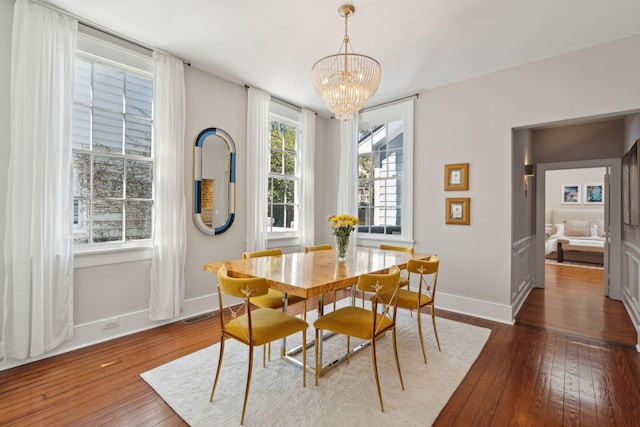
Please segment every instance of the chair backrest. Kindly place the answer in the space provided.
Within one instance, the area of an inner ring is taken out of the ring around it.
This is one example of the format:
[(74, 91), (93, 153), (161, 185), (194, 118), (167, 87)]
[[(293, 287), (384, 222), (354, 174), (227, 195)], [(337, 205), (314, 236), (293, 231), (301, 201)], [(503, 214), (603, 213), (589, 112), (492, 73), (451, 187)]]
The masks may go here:
[(391, 250), (402, 251), (407, 252), (412, 254), (414, 253), (414, 249), (413, 247), (409, 247), (397, 246), (385, 244), (380, 244), (379, 249), (384, 250)]
[[(363, 301), (363, 309), (364, 307), (364, 297), (366, 292), (376, 292), (371, 298), (371, 313), (373, 317), (372, 328), (372, 334), (377, 335), (379, 328), (383, 325), (382, 318), (387, 317), (395, 324), (397, 312), (397, 301), (398, 303), (397, 293), (399, 288), (400, 270), (395, 264), (389, 268), (389, 272), (385, 274), (373, 273), (363, 274), (359, 276), (357, 286), (362, 293)], [(384, 304), (384, 308), (380, 316), (378, 308), (379, 303)], [(387, 294), (383, 301), (383, 294)], [(390, 315), (390, 308), (394, 309)]]
[(389, 268), (389, 272), (385, 274), (371, 273), (361, 274), (358, 278), (357, 288), (362, 291), (367, 292), (383, 293), (392, 292), (396, 290), (398, 286), (400, 275), (400, 269), (394, 265)]
[(307, 253), (313, 251), (324, 250), (328, 250), (333, 249), (333, 246), (330, 244), (323, 244), (319, 245), (311, 246), (307, 246), (304, 248), (304, 252)]
[(218, 287), (224, 294), (235, 297), (244, 298), (253, 297), (267, 294), (269, 288), (265, 278), (236, 278), (228, 276), (228, 273), (226, 267), (222, 267), (217, 271), (218, 283)]
[[(433, 255), (427, 260), (419, 260), (413, 259), (408, 261), (407, 266), (407, 270), (411, 276), (411, 274), (420, 274), (420, 279), (419, 292), (425, 291), (431, 296), (432, 300), (435, 298), (439, 266), (439, 256)], [(428, 276), (432, 274), (431, 282), (428, 284), (424, 276)]]
[[(247, 318), (247, 322), (246, 326), (239, 326), (243, 330), (247, 342), (253, 342), (253, 331), (251, 311), (250, 296), (257, 296), (267, 294), (269, 288), (265, 278), (234, 278), (229, 276), (226, 267), (222, 267), (217, 271), (218, 285), (218, 294), (220, 314), (220, 320), (221, 330), (225, 331), (228, 325), (240, 316), (244, 314)], [(229, 306), (227, 307), (231, 315), (225, 314), (225, 306), (223, 300), (223, 294), (244, 299), (244, 303), (240, 306)]]
[(270, 249), (258, 251), (248, 252), (243, 252), (242, 255), (242, 259), (257, 258), (259, 257), (272, 256), (282, 255), (282, 250), (279, 248), (273, 248), (275, 249)]

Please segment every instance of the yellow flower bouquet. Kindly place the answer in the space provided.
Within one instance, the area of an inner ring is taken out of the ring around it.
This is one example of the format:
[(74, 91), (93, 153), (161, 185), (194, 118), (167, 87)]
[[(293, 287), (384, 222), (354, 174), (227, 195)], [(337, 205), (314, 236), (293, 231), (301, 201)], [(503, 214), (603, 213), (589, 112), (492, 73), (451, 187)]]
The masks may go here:
[(330, 225), (336, 238), (336, 248), (337, 256), (339, 261), (345, 261), (349, 245), (349, 240), (351, 232), (354, 230), (355, 226), (359, 224), (359, 220), (355, 217), (346, 214), (342, 214), (329, 217)]

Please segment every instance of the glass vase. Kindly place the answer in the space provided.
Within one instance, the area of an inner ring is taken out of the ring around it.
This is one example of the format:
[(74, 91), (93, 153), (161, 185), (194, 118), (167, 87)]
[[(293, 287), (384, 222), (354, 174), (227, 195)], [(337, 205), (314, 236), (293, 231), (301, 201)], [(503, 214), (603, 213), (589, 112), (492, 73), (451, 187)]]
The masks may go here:
[(336, 245), (335, 245), (337, 257), (338, 262), (343, 262), (346, 260), (347, 254), (349, 247), (350, 235), (336, 235)]

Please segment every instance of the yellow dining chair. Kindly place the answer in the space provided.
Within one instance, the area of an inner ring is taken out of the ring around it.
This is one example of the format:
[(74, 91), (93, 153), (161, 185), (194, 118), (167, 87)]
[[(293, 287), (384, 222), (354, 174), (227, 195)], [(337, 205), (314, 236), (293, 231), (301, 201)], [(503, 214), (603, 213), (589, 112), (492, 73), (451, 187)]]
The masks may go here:
[[(419, 275), (419, 285), (417, 291), (404, 289), (400, 289), (397, 294), (397, 307), (417, 311), (417, 320), (419, 336), (423, 355), (424, 362), (427, 363), (426, 353), (425, 352), (422, 332), (421, 317), (420, 313), (423, 307), (430, 306), (431, 311), (432, 323), (438, 349), (440, 352), (440, 345), (436, 327), (435, 312), (435, 298), (439, 266), (439, 257), (433, 255), (427, 260), (409, 260), (407, 267), (409, 277), (414, 274)], [(389, 302), (393, 296), (392, 292), (380, 296), (380, 300), (384, 302)]]
[[(243, 424), (250, 387), (253, 363), (253, 353), (254, 347), (266, 344), (293, 334), (297, 332), (302, 332), (302, 343), (306, 342), (307, 322), (297, 317), (289, 315), (279, 310), (267, 308), (251, 309), (251, 297), (266, 295), (269, 289), (266, 278), (233, 278), (228, 276), (226, 268), (222, 267), (217, 271), (218, 283), (218, 292), (221, 326), (220, 353), (216, 374), (211, 394), (210, 401), (213, 399), (222, 363), (224, 352), (225, 338), (231, 338), (249, 346), (248, 371), (242, 414), (240, 424)], [(233, 297), (243, 298), (244, 302), (241, 306), (229, 307), (231, 315), (225, 315), (223, 300), (223, 294)], [(303, 366), (306, 366), (306, 346), (303, 345)], [(306, 369), (302, 369), (303, 381), (303, 386), (306, 386)]]
[[(284, 308), (284, 297), (282, 292), (269, 288), (267, 293), (264, 295), (251, 297), (250, 302), (261, 308), (282, 309)], [(242, 252), (242, 259), (246, 259), (270, 256), (278, 256), (283, 254), (280, 248), (275, 248), (260, 251)], [(306, 320), (306, 300), (305, 298), (293, 295), (287, 295), (287, 305), (296, 304), (302, 302), (303, 304), (303, 319)], [(263, 355), (263, 367), (266, 366), (266, 359), (270, 360), (270, 343), (268, 343)]]
[[(404, 386), (398, 357), (395, 326), (396, 314), (395, 297), (388, 298), (386, 304), (379, 304), (378, 296), (382, 293), (394, 295), (398, 292), (398, 284), (401, 270), (395, 265), (390, 267), (388, 274), (363, 274), (359, 276), (357, 286), (360, 291), (374, 292), (371, 310), (355, 306), (349, 306), (338, 309), (319, 318), (314, 322), (316, 343), (320, 341), (320, 330), (330, 331), (347, 336), (347, 360), (349, 360), (350, 346), (350, 336), (370, 341), (371, 348), (373, 372), (378, 394), (381, 411), (384, 412), (383, 401), (380, 388), (376, 356), (376, 339), (387, 331), (392, 330), (392, 339), (397, 371), (401, 386), (404, 391)], [(315, 370), (315, 382), (317, 386), (322, 367), (318, 363), (318, 346), (315, 346), (316, 365)], [(377, 313), (380, 305), (381, 312)]]
[[(380, 244), (379, 249), (384, 250), (392, 250), (406, 252), (413, 254), (415, 248), (411, 247), (398, 246), (385, 244)], [(409, 288), (410, 284), (407, 274), (401, 274), (399, 285), (400, 288), (406, 287)]]
[(309, 246), (305, 246), (304, 251), (306, 253), (314, 251), (323, 250), (330, 250), (334, 247), (330, 244), (321, 244), (319, 245)]

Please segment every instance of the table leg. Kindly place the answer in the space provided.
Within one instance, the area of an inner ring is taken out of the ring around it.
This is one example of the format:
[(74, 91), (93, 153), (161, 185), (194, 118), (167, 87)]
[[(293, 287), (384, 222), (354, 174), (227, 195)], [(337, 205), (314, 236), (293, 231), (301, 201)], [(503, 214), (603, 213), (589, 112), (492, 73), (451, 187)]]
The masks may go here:
[[(282, 297), (283, 301), (282, 310), (285, 314), (287, 312), (288, 306), (288, 294), (284, 292), (282, 292)], [(281, 358), (284, 358), (286, 354), (286, 338), (285, 336), (282, 340), (281, 353)]]
[[(314, 345), (318, 345), (318, 360), (321, 371), (320, 376), (332, 368), (348, 359), (347, 353), (339, 357), (326, 365), (323, 362), (323, 341), (336, 334), (332, 332), (321, 331), (319, 343), (314, 340), (303, 344), (308, 348)], [(283, 344), (281, 352), (281, 358), (289, 363), (305, 369), (312, 375), (315, 375), (315, 366), (304, 366), (301, 361), (293, 357), (302, 351), (302, 345), (287, 351), (286, 346), (286, 339), (283, 339)], [(349, 352), (349, 356), (355, 355), (370, 345), (370, 341), (365, 341)], [(324, 314), (324, 295), (318, 296), (318, 318)], [(352, 289), (352, 301), (355, 300), (355, 285)]]
[[(322, 361), (323, 349), (324, 331), (320, 331), (321, 334), (319, 342), (315, 343), (318, 347), (318, 365), (322, 371), (323, 364)], [(318, 298), (318, 318), (322, 317), (324, 313), (324, 294), (321, 294)]]

